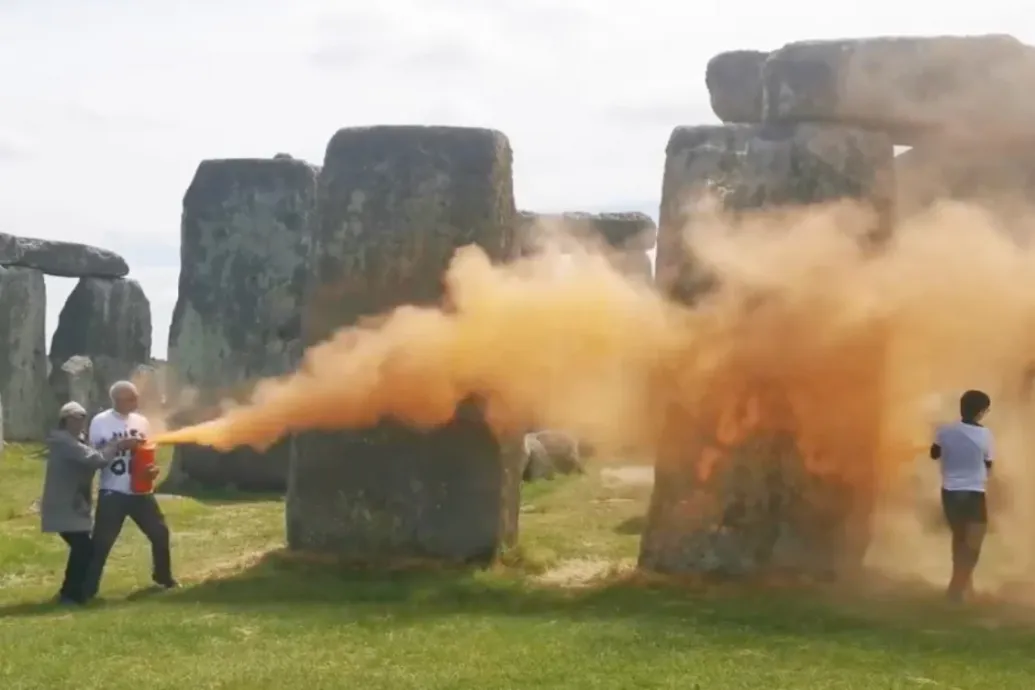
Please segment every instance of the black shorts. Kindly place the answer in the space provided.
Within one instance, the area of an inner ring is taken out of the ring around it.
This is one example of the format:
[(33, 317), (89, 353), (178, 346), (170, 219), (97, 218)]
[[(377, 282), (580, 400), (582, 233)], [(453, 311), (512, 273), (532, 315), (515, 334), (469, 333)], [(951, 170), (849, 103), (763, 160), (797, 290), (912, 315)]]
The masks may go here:
[(956, 491), (942, 490), (942, 502), (944, 513), (950, 527), (955, 528), (975, 523), (982, 524), (987, 524), (987, 510), (985, 493), (980, 491)]

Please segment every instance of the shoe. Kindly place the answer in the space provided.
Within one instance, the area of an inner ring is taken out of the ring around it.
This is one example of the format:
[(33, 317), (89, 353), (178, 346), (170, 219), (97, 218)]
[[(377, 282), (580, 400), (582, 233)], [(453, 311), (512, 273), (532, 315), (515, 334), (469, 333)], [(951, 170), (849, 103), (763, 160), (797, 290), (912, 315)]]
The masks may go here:
[(158, 580), (154, 580), (154, 583), (159, 587), (166, 590), (175, 589), (180, 586), (178, 582), (172, 578), (171, 579), (162, 581)]

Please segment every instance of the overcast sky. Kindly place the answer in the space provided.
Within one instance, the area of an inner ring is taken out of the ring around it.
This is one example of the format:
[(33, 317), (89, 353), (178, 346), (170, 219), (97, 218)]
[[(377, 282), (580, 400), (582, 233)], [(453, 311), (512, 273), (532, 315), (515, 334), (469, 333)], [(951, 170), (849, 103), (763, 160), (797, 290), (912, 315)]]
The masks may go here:
[[(774, 48), (792, 40), (892, 34), (1012, 33), (1035, 44), (1035, 7), (1027, 0), (990, 0), (969, 4), (869, 0), (863, 4), (794, 0), (641, 0), (623, 3), (595, 0), (202, 0), (0, 0), (0, 232), (97, 244), (123, 253), (153, 304), (155, 355), (163, 357), (177, 288), (179, 222), (182, 196), (200, 159), (266, 156), (284, 151), (319, 164), (328, 138), (339, 127), (372, 124), (444, 124), (494, 127), (508, 134), (515, 152), (515, 189), (519, 207), (531, 210), (644, 210), (656, 216), (665, 142), (674, 125), (714, 123), (703, 78), (705, 62), (715, 53), (736, 48)], [(74, 280), (48, 279), (48, 337)]]

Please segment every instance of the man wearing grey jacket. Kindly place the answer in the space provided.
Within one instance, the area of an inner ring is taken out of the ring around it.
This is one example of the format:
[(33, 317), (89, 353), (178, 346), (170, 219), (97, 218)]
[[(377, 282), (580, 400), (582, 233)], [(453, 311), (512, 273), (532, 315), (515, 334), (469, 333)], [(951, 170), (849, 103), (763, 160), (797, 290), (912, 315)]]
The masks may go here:
[(58, 598), (62, 604), (84, 603), (85, 599), (83, 588), (85, 576), (93, 558), (92, 530), (92, 486), (94, 473), (108, 465), (118, 452), (130, 449), (138, 440), (126, 439), (108, 444), (97, 450), (83, 442), (87, 413), (79, 403), (71, 402), (61, 407), (57, 428), (51, 431), (47, 438), (48, 455), (40, 508), (42, 532), (58, 534), (70, 548), (63, 581)]

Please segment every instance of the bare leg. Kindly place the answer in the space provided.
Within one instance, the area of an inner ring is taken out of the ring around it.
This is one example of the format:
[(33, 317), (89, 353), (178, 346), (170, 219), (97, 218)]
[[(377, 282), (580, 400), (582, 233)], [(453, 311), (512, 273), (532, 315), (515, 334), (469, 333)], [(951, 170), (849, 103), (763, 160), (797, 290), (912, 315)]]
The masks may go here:
[(966, 550), (966, 531), (965, 526), (952, 526), (952, 576), (948, 586), (947, 595), (950, 599), (961, 600), (963, 596), (969, 576), (966, 566), (967, 559)]
[(986, 531), (986, 524), (978, 522), (971, 522), (953, 528), (953, 573), (947, 593), (949, 597), (955, 600), (960, 600), (973, 591), (973, 574), (979, 559)]
[(977, 522), (968, 524), (965, 534), (965, 546), (967, 557), (967, 563), (965, 590), (968, 594), (973, 592), (973, 574), (979, 560), (986, 532), (986, 524)]

